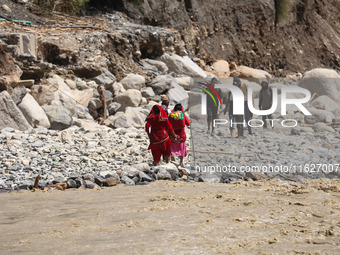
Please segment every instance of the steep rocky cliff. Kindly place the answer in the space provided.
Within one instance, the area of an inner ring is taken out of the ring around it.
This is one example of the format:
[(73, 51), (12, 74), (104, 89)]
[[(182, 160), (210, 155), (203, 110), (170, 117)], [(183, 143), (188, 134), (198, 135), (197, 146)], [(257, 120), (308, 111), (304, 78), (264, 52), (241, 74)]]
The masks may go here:
[(241, 64), (268, 70), (274, 73), (281, 71), (302, 71), (321, 66), (340, 69), (340, 59), (339, 55), (340, 49), (340, 2), (336, 0), (291, 0), (291, 9), (286, 20), (280, 22), (275, 29), (275, 18), (279, 13), (278, 6), (274, 4), (279, 0), (194, 0), (128, 0), (108, 1), (90, 1), (90, 5), (105, 11), (113, 9), (126, 13), (129, 17), (142, 24), (175, 28), (180, 31), (190, 55), (194, 55), (202, 58), (209, 63), (212, 59), (221, 58)]

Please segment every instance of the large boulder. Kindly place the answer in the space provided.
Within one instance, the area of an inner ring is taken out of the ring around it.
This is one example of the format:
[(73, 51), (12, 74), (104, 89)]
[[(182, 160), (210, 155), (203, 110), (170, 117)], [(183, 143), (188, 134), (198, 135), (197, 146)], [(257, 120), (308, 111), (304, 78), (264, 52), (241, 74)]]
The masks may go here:
[(30, 125), (35, 128), (38, 127), (43, 127), (48, 128), (50, 127), (50, 123), (47, 116), (44, 111), (41, 107), (30, 94), (26, 94), (22, 101), (18, 106), (21, 111)]
[(47, 79), (50, 84), (58, 89), (55, 93), (55, 99), (56, 101), (60, 101), (62, 106), (63, 106), (67, 109), (73, 114), (75, 113), (76, 101), (71, 89), (70, 88), (64, 81), (64, 79), (57, 75), (52, 76), (54, 77)]
[(142, 99), (142, 96), (140, 91), (133, 89), (129, 89), (115, 97), (114, 100), (116, 102), (122, 105), (121, 106), (119, 110), (120, 111), (125, 111), (126, 108), (130, 106), (131, 107), (135, 107), (139, 106)]
[(186, 90), (190, 90), (191, 86), (195, 83), (194, 82), (193, 78), (192, 78), (188, 76), (183, 76), (185, 77), (179, 77), (175, 78), (175, 79), (179, 85), (185, 89)]
[(145, 79), (143, 76), (136, 74), (129, 73), (125, 78), (123, 78), (120, 82), (126, 90), (131, 89), (141, 90), (144, 86), (145, 88)]
[(32, 128), (28, 122), (27, 121), (23, 114), (12, 99), (8, 92), (4, 91), (0, 93), (0, 129), (2, 129), (8, 127), (23, 131)]
[(182, 87), (176, 83), (172, 83), (174, 84), (171, 87), (171, 89), (169, 89), (166, 95), (168, 96), (170, 100), (170, 104), (174, 105), (178, 103), (181, 103), (185, 111), (186, 109), (187, 111), (189, 104), (189, 96), (186, 90)]
[(167, 66), (164, 62), (156, 60), (148, 59), (143, 59), (141, 62), (145, 68), (146, 68), (151, 71), (156, 71), (160, 73), (161, 74), (166, 74), (168, 71), (169, 70)]
[(27, 89), (23, 86), (18, 86), (16, 87), (15, 87), (11, 95), (11, 96), (13, 100), (16, 104), (16, 105), (20, 104), (22, 100), (25, 96), (27, 93)]
[(193, 77), (197, 77), (206, 78), (207, 74), (195, 63), (187, 56), (182, 57), (175, 54), (174, 55), (170, 55), (166, 53), (160, 57), (160, 60), (164, 62), (168, 67), (170, 72), (171, 71), (177, 73), (175, 74), (180, 74), (187, 75)]
[(125, 113), (121, 112), (109, 117), (104, 123), (106, 125), (113, 128), (120, 128), (139, 127), (144, 127), (145, 123), (145, 120), (149, 112), (149, 111), (140, 107), (127, 107)]
[(89, 109), (83, 105), (77, 104), (75, 110), (76, 108), (75, 116), (76, 114), (77, 118), (82, 119), (93, 120), (93, 118), (89, 112)]
[(72, 90), (73, 95), (77, 103), (82, 105), (86, 107), (87, 107), (94, 94), (94, 90), (91, 88), (83, 90)]
[(325, 95), (331, 98), (336, 102), (339, 102), (340, 94), (340, 75), (336, 71), (328, 69), (321, 68), (318, 68), (305, 72), (302, 79), (300, 82), (299, 86), (308, 89), (312, 95), (316, 93), (320, 96)]
[(150, 98), (154, 96), (155, 96), (155, 94), (152, 88), (153, 87), (144, 87), (146, 88), (142, 88), (141, 92), (143, 97), (146, 98)]
[(92, 80), (96, 82), (96, 84), (100, 85), (105, 87), (105, 89), (109, 89), (107, 88), (112, 85), (116, 80), (116, 77), (109, 71), (105, 68), (102, 68), (103, 73), (102, 74), (98, 76), (93, 78)]
[(313, 108), (308, 108), (308, 111), (313, 115), (307, 115), (304, 117), (305, 123), (309, 124), (313, 124), (318, 122), (331, 123), (333, 119), (334, 117), (335, 119), (335, 115), (331, 112), (324, 110), (317, 109)]
[(231, 72), (230, 76), (235, 77), (246, 78), (263, 79), (272, 78), (272, 76), (267, 72), (263, 70), (251, 68), (246, 66), (240, 66)]
[(50, 128), (54, 130), (62, 130), (72, 126), (73, 121), (71, 112), (69, 110), (62, 106), (52, 105), (44, 105), (42, 107), (46, 114), (50, 122)]
[(33, 85), (31, 89), (31, 94), (38, 103), (41, 106), (47, 104), (47, 105), (51, 104), (54, 99), (54, 92), (57, 90), (54, 88), (49, 86), (43, 85)]
[(149, 85), (157, 95), (162, 94), (171, 88), (171, 86), (175, 83), (174, 79), (170, 76), (166, 75), (160, 75), (156, 77)]
[(322, 95), (313, 100), (311, 103), (315, 108), (320, 109), (326, 110), (328, 111), (332, 111), (332, 112), (338, 109), (340, 109), (340, 105), (335, 102), (334, 100), (329, 97), (325, 95)]
[(219, 60), (214, 63), (213, 63), (212, 67), (215, 72), (220, 73), (226, 76), (229, 76), (230, 74), (230, 70), (229, 63), (227, 61), (223, 60)]

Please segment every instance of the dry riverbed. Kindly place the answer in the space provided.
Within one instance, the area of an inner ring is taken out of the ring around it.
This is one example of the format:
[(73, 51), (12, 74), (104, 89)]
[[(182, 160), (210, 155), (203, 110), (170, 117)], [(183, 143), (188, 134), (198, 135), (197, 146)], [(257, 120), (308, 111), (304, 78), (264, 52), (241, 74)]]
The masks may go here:
[(254, 182), (236, 182), (229, 184), (190, 183), (167, 181), (158, 181), (146, 186), (127, 187), (123, 185), (95, 190), (40, 191), (22, 191), (0, 195), (2, 205), (0, 211), (0, 254), (176, 254), (243, 254), (247, 253), (258, 254), (340, 254), (340, 179), (319, 179), (317, 180), (306, 180), (307, 186), (299, 183), (277, 180)]

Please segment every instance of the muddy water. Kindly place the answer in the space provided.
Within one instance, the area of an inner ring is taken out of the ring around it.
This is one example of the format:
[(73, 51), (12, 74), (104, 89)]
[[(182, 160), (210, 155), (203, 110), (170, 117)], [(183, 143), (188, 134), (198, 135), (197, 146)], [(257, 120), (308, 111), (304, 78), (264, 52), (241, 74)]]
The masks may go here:
[(187, 183), (158, 181), (148, 186), (129, 187), (121, 186), (96, 190), (78, 190), (35, 192), (20, 192), (0, 195), (1, 206), (0, 211), (0, 254), (227, 254), (243, 254), (247, 253), (258, 254), (340, 254), (340, 180), (307, 180), (308, 186), (291, 182), (274, 180), (269, 182), (241, 182), (230, 184)]

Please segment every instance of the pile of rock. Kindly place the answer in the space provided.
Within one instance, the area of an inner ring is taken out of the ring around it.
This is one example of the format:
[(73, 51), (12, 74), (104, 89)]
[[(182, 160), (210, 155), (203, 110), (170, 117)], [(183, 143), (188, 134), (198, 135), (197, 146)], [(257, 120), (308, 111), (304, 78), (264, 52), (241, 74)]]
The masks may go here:
[(88, 122), (83, 128), (72, 127), (63, 131), (56, 131), (43, 128), (32, 129), (24, 132), (9, 128), (2, 129), (0, 133), (0, 148), (2, 152), (0, 159), (0, 189), (14, 190), (19, 189), (28, 189), (33, 187), (36, 176), (40, 174), (39, 187), (50, 187), (59, 183), (66, 183), (63, 188), (95, 188), (99, 186), (113, 186), (120, 183), (128, 185), (141, 185), (157, 180), (183, 180), (192, 181), (194, 176), (190, 176), (190, 170), (171, 163), (156, 167), (150, 166), (152, 159), (151, 153), (147, 149), (149, 141), (145, 131), (134, 128), (114, 129)]

